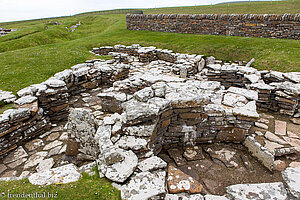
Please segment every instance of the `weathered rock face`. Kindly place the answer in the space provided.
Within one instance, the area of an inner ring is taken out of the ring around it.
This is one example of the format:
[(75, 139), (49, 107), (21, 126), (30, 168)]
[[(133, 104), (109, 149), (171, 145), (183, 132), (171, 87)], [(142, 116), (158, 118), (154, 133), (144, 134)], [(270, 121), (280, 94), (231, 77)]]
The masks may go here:
[(44, 185), (59, 184), (59, 183), (63, 184), (77, 181), (81, 176), (80, 172), (74, 164), (70, 164), (66, 165), (37, 173), (33, 174), (29, 177), (29, 181), (31, 184), (38, 185)]
[[(90, 157), (96, 159), (99, 153), (99, 148), (98, 143), (95, 138), (96, 134), (96, 125), (94, 121), (94, 117), (91, 111), (86, 109), (75, 108), (70, 111), (70, 113), (67, 126), (69, 139), (75, 139), (75, 141), (79, 143), (79, 152), (85, 155), (92, 156)], [(71, 145), (73, 144), (68, 144)]]

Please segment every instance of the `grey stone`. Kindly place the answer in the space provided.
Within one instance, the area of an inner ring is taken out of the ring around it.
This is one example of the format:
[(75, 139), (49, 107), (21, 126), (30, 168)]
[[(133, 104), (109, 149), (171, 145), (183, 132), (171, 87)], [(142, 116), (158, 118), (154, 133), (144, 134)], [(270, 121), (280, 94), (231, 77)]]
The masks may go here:
[(35, 166), (41, 162), (48, 154), (48, 152), (42, 151), (43, 152), (38, 152), (35, 154), (29, 157), (29, 159), (25, 162), (24, 167), (24, 169), (27, 169)]
[(289, 143), (285, 141), (274, 134), (268, 131), (267, 131), (265, 135), (265, 137), (271, 141), (284, 145)]
[(4, 164), (0, 164), (0, 174), (6, 170), (7, 168)]
[(59, 154), (62, 147), (62, 145), (58, 145), (60, 146), (57, 146), (53, 148), (49, 151), (48, 156), (49, 157), (56, 155), (58, 155)]
[(0, 102), (11, 103), (15, 101), (16, 97), (12, 92), (9, 92), (0, 90)]
[(135, 93), (134, 94), (133, 96), (139, 101), (146, 102), (151, 98), (154, 97), (154, 91), (150, 88), (152, 87), (147, 87)]
[(300, 166), (299, 166), (295, 168), (291, 167), (285, 169), (282, 173), (284, 179), (287, 184), (288, 187), (291, 193), (295, 198), (300, 199)]
[(251, 100), (258, 100), (258, 92), (257, 92), (253, 90), (248, 90), (243, 88), (231, 87), (227, 90), (227, 91), (232, 93), (244, 96), (248, 99)]
[(134, 171), (138, 163), (138, 159), (136, 155), (131, 151), (121, 151), (120, 153), (124, 156), (124, 160), (120, 162), (113, 164), (107, 167), (105, 175), (105, 177), (113, 181), (120, 183), (124, 182)]
[(37, 100), (37, 97), (28, 95), (26, 96), (24, 96), (15, 101), (14, 103), (20, 106), (27, 104), (28, 104), (32, 103)]
[(9, 116), (11, 121), (16, 121), (24, 118), (28, 118), (31, 114), (31, 113), (30, 109), (26, 108), (21, 108), (17, 109), (14, 109), (12, 112), (11, 111)]
[(8, 166), (8, 167), (12, 169), (13, 169), (19, 166), (27, 160), (27, 158), (21, 158), (16, 161), (6, 165)]
[(55, 168), (50, 169), (50, 170), (32, 174), (28, 179), (31, 184), (36, 185), (43, 185), (60, 184), (64, 184), (72, 182), (78, 181), (81, 176), (80, 172), (74, 164), (69, 164), (67, 165), (66, 165)]
[(46, 145), (45, 146), (43, 149), (44, 150), (49, 150), (55, 147), (60, 146), (64, 143), (62, 142), (57, 140), (55, 141), (54, 141)]
[(146, 159), (141, 162), (140, 161), (138, 165), (138, 169), (139, 169), (144, 172), (145, 171), (150, 171), (158, 169), (162, 169), (167, 167), (167, 163), (163, 160), (160, 158), (156, 156), (152, 156), (152, 157)]
[(57, 88), (66, 86), (66, 83), (64, 81), (56, 79), (56, 78), (53, 77), (51, 78), (46, 81), (45, 80), (45, 84), (53, 88)]
[(200, 194), (190, 194), (183, 193), (179, 194), (166, 194), (165, 199), (163, 200), (204, 200), (204, 197)]
[(245, 140), (244, 144), (252, 154), (255, 157), (260, 161), (262, 162), (262, 164), (270, 170), (273, 170), (274, 166), (274, 155), (272, 154), (265, 148), (256, 141), (253, 137), (249, 136), (245, 139)]
[(38, 167), (37, 165), (36, 170), (38, 173), (41, 172), (50, 170), (54, 164), (54, 162), (53, 158), (48, 158), (50, 159), (47, 159), (40, 161)]
[(207, 195), (204, 196), (205, 200), (230, 200), (228, 198), (224, 196), (220, 196), (207, 194)]
[(126, 185), (122, 186), (121, 191), (121, 197), (122, 199), (133, 200), (146, 200), (154, 196), (165, 193), (165, 180), (166, 172), (162, 171), (159, 171), (154, 173), (146, 172), (142, 172), (135, 175)]
[(103, 153), (104, 155), (105, 162), (107, 165), (111, 165), (116, 163), (121, 162), (125, 159), (125, 157), (122, 150), (118, 149), (115, 149), (114, 148), (110, 149), (110, 150)]
[(227, 192), (231, 198), (235, 199), (236, 200), (267, 200), (265, 199), (274, 200), (286, 200), (287, 198), (287, 192), (284, 187), (284, 185), (280, 182), (273, 182), (275, 183), (270, 183), (250, 184), (241, 184), (229, 186), (227, 188)]
[(8, 156), (3, 159), (3, 164), (6, 164), (19, 160), (19, 159), (27, 157), (28, 155), (25, 150), (24, 150), (22, 146), (19, 147), (8, 155)]
[(132, 136), (128, 136), (124, 135), (126, 136), (122, 136), (115, 145), (120, 147), (121, 148), (128, 150), (128, 149), (135, 150), (146, 149), (147, 143), (148, 143), (147, 140), (143, 139), (144, 138), (139, 138)]
[(244, 96), (236, 94), (230, 93), (228, 93), (224, 95), (224, 100), (223, 98), (222, 104), (232, 107), (239, 106), (237, 107), (245, 106), (248, 101), (247, 100)]
[(44, 144), (43, 140), (39, 139), (35, 139), (25, 144), (25, 148), (29, 151), (32, 151), (44, 145)]
[(205, 148), (204, 150), (209, 153), (211, 157), (217, 159), (221, 161), (228, 167), (239, 167), (238, 160), (236, 157), (236, 151), (232, 150), (233, 149), (228, 149), (224, 148), (220, 149), (215, 146), (210, 146), (212, 147)]
[(92, 156), (95, 160), (96, 159), (99, 152), (98, 140), (96, 136), (96, 125), (94, 117), (91, 110), (80, 108), (74, 108), (76, 109), (71, 109), (70, 112), (68, 120), (67, 127), (69, 138), (70, 139), (75, 139), (79, 144), (79, 151), (88, 156)]
[(153, 133), (156, 126), (156, 123), (152, 123), (154, 124), (143, 124), (135, 126), (132, 126), (124, 127), (123, 130), (126, 135), (128, 135), (140, 137), (150, 137)]

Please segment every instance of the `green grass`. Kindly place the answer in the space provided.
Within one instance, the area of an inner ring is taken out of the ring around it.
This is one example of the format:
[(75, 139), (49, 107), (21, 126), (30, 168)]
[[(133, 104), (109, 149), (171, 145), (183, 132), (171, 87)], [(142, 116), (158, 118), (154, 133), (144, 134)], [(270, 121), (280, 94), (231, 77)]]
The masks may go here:
[[(95, 58), (95, 56), (88, 52), (94, 47), (98, 47), (108, 45), (122, 44), (129, 45), (138, 43), (144, 46), (152, 45), (161, 48), (166, 48), (183, 53), (193, 53), (202, 54), (207, 56), (212, 55), (221, 60), (242, 60), (247, 61), (254, 57), (256, 60), (254, 66), (259, 69), (270, 69), (282, 71), (300, 71), (300, 42), (295, 40), (256, 38), (237, 37), (202, 35), (171, 33), (154, 32), (144, 31), (131, 31), (126, 29), (125, 15), (94, 15), (90, 17), (86, 16), (67, 17), (54, 20), (64, 23), (59, 26), (52, 25), (50, 28), (34, 33), (35, 30), (41, 30), (43, 25), (42, 20), (16, 23), (12, 23), (11, 28), (15, 27), (21, 30), (7, 35), (1, 38), (0, 43), (0, 48), (2, 52), (0, 55), (0, 89), (15, 92), (27, 86), (44, 81), (51, 76), (58, 72), (89, 59)], [(64, 28), (65, 24), (70, 25), (79, 21), (83, 24), (73, 33), (67, 32)]]
[[(103, 178), (99, 178), (98, 172), (95, 176), (90, 176), (84, 173), (82, 177), (79, 181), (67, 184), (58, 184), (46, 186), (41, 186), (33, 185), (29, 183), (28, 179), (21, 180), (17, 181), (10, 181), (6, 182), (4, 181), (0, 182), (0, 199), (26, 199), (26, 198), (11, 198), (7, 198), (9, 193), (10, 195), (15, 194), (29, 194), (33, 194), (37, 193), (42, 196), (45, 193), (48, 197), (48, 193), (57, 196), (54, 198), (42, 198), (45, 199), (72, 200), (90, 200), (94, 199), (103, 200), (120, 200), (120, 192), (116, 188), (112, 187), (110, 181)], [(3, 193), (7, 197), (1, 198)], [(33, 198), (27, 198), (28, 200)]]

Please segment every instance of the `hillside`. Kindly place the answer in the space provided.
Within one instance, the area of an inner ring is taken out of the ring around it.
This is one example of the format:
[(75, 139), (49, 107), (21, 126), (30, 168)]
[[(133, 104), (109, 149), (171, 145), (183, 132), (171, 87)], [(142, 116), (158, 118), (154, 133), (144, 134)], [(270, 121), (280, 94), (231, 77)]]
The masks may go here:
[[(134, 43), (138, 43), (144, 46), (155, 46), (159, 48), (166, 48), (183, 53), (192, 53), (203, 54), (207, 56), (214, 55), (217, 59), (228, 60), (242, 60), (247, 61), (254, 57), (256, 60), (254, 66), (259, 69), (268, 69), (284, 71), (300, 71), (300, 42), (293, 40), (287, 40), (256, 38), (230, 37), (226, 36), (197, 35), (170, 33), (139, 31), (130, 31), (126, 29), (125, 14), (117, 15), (100, 15), (96, 12), (67, 17), (4, 23), (0, 24), (0, 27), (11, 28), (17, 28), (17, 31), (0, 38), (0, 89), (15, 92), (29, 85), (42, 82), (57, 72), (96, 57), (88, 52), (94, 47), (109, 45), (122, 44), (129, 45)], [(146, 9), (144, 13), (241, 13), (295, 13), (299, 12), (300, 0), (293, 1), (273, 2), (260, 2), (250, 3), (221, 4), (210, 6), (182, 7), (172, 8)], [(66, 28), (78, 23), (80, 20), (81, 24), (74, 32), (69, 32)], [(53, 25), (42, 22), (58, 22), (62, 25)]]

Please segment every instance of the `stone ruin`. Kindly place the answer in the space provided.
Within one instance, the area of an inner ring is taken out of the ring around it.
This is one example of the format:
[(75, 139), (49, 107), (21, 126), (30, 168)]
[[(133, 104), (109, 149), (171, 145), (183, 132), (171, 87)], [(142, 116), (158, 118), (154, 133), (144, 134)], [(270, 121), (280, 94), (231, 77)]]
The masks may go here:
[[(19, 91), (19, 98), (15, 102), (17, 109), (5, 111), (0, 117), (0, 153), (3, 158), (0, 167), (0, 175), (4, 176), (28, 177), (32, 184), (47, 185), (60, 181), (64, 183), (80, 178), (76, 164), (82, 172), (96, 165), (101, 176), (110, 179), (115, 187), (121, 190), (122, 199), (295, 199), (300, 198), (300, 161), (299, 157), (300, 139), (300, 103), (300, 72), (283, 73), (274, 71), (259, 71), (247, 65), (219, 61), (212, 57), (174, 53), (170, 50), (165, 50), (149, 47), (117, 45), (113, 47), (93, 48), (92, 53), (99, 55), (110, 55), (115, 58), (108, 60), (95, 59), (77, 65), (56, 74), (43, 83), (32, 85)], [(199, 178), (199, 174), (211, 174), (221, 181), (229, 169), (234, 174), (250, 174), (245, 180), (235, 180), (225, 188), (210, 177)], [(261, 169), (262, 175), (259, 181), (250, 179), (257, 167)], [(215, 188), (223, 188), (224, 192), (220, 192)], [(83, 165), (90, 160), (91, 164)], [(246, 151), (249, 155), (240, 153)]]
[(0, 37), (3, 36), (4, 36), (9, 33), (16, 31), (18, 30), (16, 29), (9, 29), (1, 28), (0, 26)]

